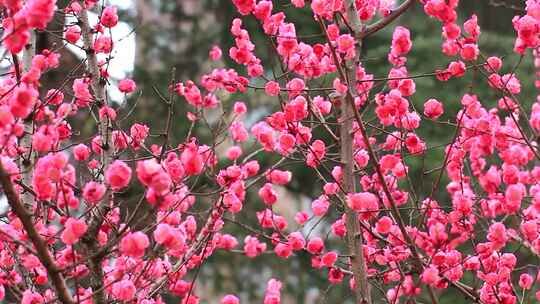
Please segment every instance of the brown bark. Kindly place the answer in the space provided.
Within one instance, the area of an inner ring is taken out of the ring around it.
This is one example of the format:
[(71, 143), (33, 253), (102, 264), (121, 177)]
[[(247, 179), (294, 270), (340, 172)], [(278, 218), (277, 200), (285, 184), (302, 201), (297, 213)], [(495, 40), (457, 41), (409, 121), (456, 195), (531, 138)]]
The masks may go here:
[[(369, 141), (369, 137), (366, 131), (365, 125), (354, 105), (354, 96), (356, 96), (355, 87), (356, 82), (355, 75), (359, 60), (357, 60), (352, 70), (348, 68), (349, 88), (347, 102), (352, 109), (353, 115), (358, 124), (359, 129), (371, 160), (373, 162), (376, 173), (381, 184), (385, 195), (389, 201), (391, 212), (396, 221), (399, 228), (403, 236), (404, 241), (411, 251), (417, 271), (423, 271), (424, 266), (419, 253), (414, 242), (408, 233), (404, 222), (398, 209), (397, 205), (387, 184), (378, 159)], [(361, 47), (362, 38), (365, 32), (360, 21), (354, 0), (346, 0), (345, 3), (347, 13), (347, 17), (357, 43), (357, 56), (358, 58)], [(398, 10), (399, 14), (390, 18), (387, 22), (383, 22), (382, 28), (394, 20), (401, 14), (407, 10), (410, 6), (406, 2), (402, 5), (405, 8)], [(432, 303), (437, 304), (438, 302), (433, 290), (430, 286), (426, 286)]]
[[(362, 40), (357, 38), (356, 45), (356, 58), (346, 61), (347, 77), (349, 90), (346, 97), (347, 101), (342, 104), (340, 139), (341, 141), (341, 160), (344, 165), (343, 172), (343, 188), (346, 193), (356, 192), (356, 186), (354, 178), (353, 139), (352, 135), (354, 114), (354, 97), (356, 94), (356, 70), (361, 54)], [(346, 205), (346, 212), (347, 242), (351, 263), (351, 267), (356, 285), (355, 292), (357, 304), (371, 304), (372, 302), (368, 279), (367, 268), (364, 255), (362, 234), (357, 213)], [(358, 14), (354, 0), (345, 1), (347, 17), (351, 26), (355, 32), (360, 32), (362, 26), (359, 19), (353, 17)]]
[[(89, 267), (91, 279), (91, 285), (93, 292), (93, 302), (96, 304), (103, 304), (107, 302), (105, 293), (103, 288), (104, 284), (104, 275), (102, 265), (103, 256), (100, 252), (100, 247), (97, 238), (101, 227), (107, 214), (110, 210), (109, 204), (112, 197), (112, 193), (109, 189), (103, 199), (96, 207), (91, 214), (90, 224), (86, 233), (82, 238), (82, 242), (87, 251), (87, 255), (91, 257), (89, 261)], [(93, 48), (94, 33), (89, 21), (88, 14), (86, 9), (82, 9), (79, 18), (83, 41), (83, 46), (87, 55), (87, 68), (90, 75), (92, 91), (93, 91), (96, 105), (100, 107), (107, 105), (105, 81), (101, 76), (96, 54)], [(101, 164), (104, 171), (111, 161), (114, 149), (111, 134), (111, 123), (108, 117), (100, 119), (98, 127), (102, 142)], [(84, 8), (84, 1), (81, 2)]]
[(12, 210), (20, 220), (30, 240), (35, 247), (38, 258), (45, 268), (55, 290), (60, 303), (69, 304), (75, 303), (68, 289), (66, 282), (47, 247), (47, 245), (36, 229), (35, 225), (32, 221), (32, 216), (22, 203), (11, 181), (10, 176), (5, 170), (0, 161), (0, 183), (9, 204)]

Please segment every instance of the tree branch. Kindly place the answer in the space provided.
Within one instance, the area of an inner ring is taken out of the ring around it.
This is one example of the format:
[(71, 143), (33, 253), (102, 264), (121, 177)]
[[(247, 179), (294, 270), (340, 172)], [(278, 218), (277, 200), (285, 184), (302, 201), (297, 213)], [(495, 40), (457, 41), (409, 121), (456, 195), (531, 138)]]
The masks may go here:
[[(24, 129), (25, 133), (20, 142), (21, 147), (29, 149), (27, 155), (23, 152), (20, 157), (19, 166), (23, 172), (22, 175), (22, 182), (26, 185), (31, 185), (32, 170), (35, 160), (36, 154), (32, 147), (32, 141), (31, 137), (34, 130), (34, 119), (24, 119)], [(32, 61), (36, 53), (36, 35), (34, 30), (30, 30), (30, 34), (31, 34), (29, 43), (24, 47), (23, 54), (22, 73), (26, 73), (32, 68)], [(26, 191), (21, 194), (22, 202), (28, 207), (32, 208), (33, 197)], [(16, 70), (19, 70), (20, 75), (20, 69), (17, 65)], [(29, 118), (30, 118), (34, 115), (33, 112)], [(13, 58), (18, 58), (15, 54)]]
[[(91, 275), (91, 284), (93, 292), (93, 300), (95, 304), (102, 304), (106, 303), (106, 296), (102, 287), (104, 286), (104, 276), (102, 266), (103, 255), (98, 254), (100, 250), (97, 238), (100, 229), (106, 216), (109, 211), (109, 203), (112, 198), (112, 192), (108, 190), (92, 215), (89, 227), (86, 233), (81, 239), (88, 252), (88, 255), (92, 257), (89, 261), (89, 267)], [(93, 42), (94, 32), (89, 22), (88, 13), (84, 1), (79, 0), (83, 8), (79, 14), (79, 18), (83, 41), (83, 46), (87, 55), (87, 67), (90, 74), (92, 91), (93, 90), (98, 108), (106, 105), (106, 91), (105, 86), (106, 82), (102, 79), (95, 50), (93, 48)], [(101, 163), (104, 172), (111, 161), (114, 149), (110, 129), (111, 122), (106, 114), (99, 122), (99, 130), (101, 137), (102, 144)]]
[[(352, 131), (352, 119), (356, 120), (370, 158), (374, 164), (375, 170), (378, 176), (384, 192), (390, 202), (391, 211), (398, 225), (407, 245), (410, 249), (416, 265), (419, 271), (423, 271), (424, 267), (416, 246), (410, 236), (407, 232), (405, 224), (400, 214), (395, 201), (386, 182), (379, 163), (377, 156), (373, 150), (364, 123), (357, 110), (355, 104), (354, 99), (357, 95), (356, 88), (356, 70), (358, 66), (362, 44), (362, 40), (366, 37), (366, 34), (372, 34), (383, 28), (394, 20), (412, 5), (413, 0), (407, 0), (395, 11), (386, 18), (378, 22), (369, 28), (362, 30), (362, 26), (354, 0), (345, 0), (345, 7), (349, 23), (356, 39), (356, 58), (352, 67), (348, 65), (352, 63), (347, 62), (348, 67), (347, 72), (348, 89), (346, 99), (345, 109), (349, 112), (349, 116), (345, 117), (350, 123), (351, 127), (348, 131)], [(435, 296), (432, 288), (427, 286), (428, 293), (433, 304), (438, 304), (438, 300)], [(350, 261), (353, 265), (353, 273), (355, 273), (354, 261)], [(355, 215), (354, 219), (357, 225), (359, 225)], [(347, 173), (345, 169), (344, 176), (344, 181)], [(348, 212), (347, 210), (347, 220), (349, 220)], [(367, 276), (365, 279), (367, 285)]]
[[(343, 177), (343, 188), (346, 193), (356, 192), (356, 184), (354, 179), (353, 136), (352, 132), (353, 128), (354, 102), (352, 96), (356, 94), (356, 72), (361, 55), (362, 43), (362, 38), (357, 36), (362, 31), (362, 26), (354, 0), (346, 0), (345, 3), (347, 18), (357, 40), (355, 58), (346, 61), (346, 68), (347, 78), (349, 91), (346, 98), (352, 102), (342, 102), (340, 119), (341, 127), (340, 132), (341, 160), (344, 164)], [(364, 255), (362, 233), (359, 222), (357, 213), (346, 204), (346, 225), (347, 231), (346, 235), (352, 270), (356, 285), (355, 291), (357, 303), (366, 304), (371, 304), (372, 302), (368, 279), (367, 267)]]
[(38, 258), (45, 268), (57, 294), (58, 299), (63, 303), (68, 304), (74, 303), (65, 281), (60, 271), (47, 247), (46, 243), (42, 238), (36, 229), (32, 220), (32, 216), (24, 206), (18, 196), (9, 175), (5, 170), (0, 161), (0, 183), (7, 198), (8, 203), (13, 211), (20, 220), (28, 236), (35, 248)]
[(415, 0), (407, 0), (402, 3), (399, 7), (392, 11), (388, 16), (365, 28), (360, 35), (361, 38), (365, 38), (375, 33), (384, 28), (391, 23), (407, 10), (414, 4)]

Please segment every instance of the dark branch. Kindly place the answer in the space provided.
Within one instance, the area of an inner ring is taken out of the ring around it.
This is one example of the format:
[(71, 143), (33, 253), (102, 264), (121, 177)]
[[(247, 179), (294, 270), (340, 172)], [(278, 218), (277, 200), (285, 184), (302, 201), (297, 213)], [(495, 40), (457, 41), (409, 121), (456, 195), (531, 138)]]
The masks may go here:
[(365, 28), (363, 32), (360, 34), (361, 38), (365, 38), (375, 33), (384, 28), (391, 23), (407, 10), (414, 4), (415, 0), (407, 0), (402, 3), (399, 7), (394, 10), (386, 17), (369, 26)]
[(21, 202), (8, 173), (5, 170), (0, 161), (0, 183), (7, 198), (8, 203), (13, 211), (21, 221), (22, 224), (29, 238), (36, 249), (37, 255), (40, 261), (46, 269), (49, 277), (51, 280), (57, 294), (58, 299), (65, 304), (72, 304), (74, 302), (66, 285), (66, 283), (60, 271), (47, 247), (45, 242), (37, 231), (32, 220), (31, 215)]

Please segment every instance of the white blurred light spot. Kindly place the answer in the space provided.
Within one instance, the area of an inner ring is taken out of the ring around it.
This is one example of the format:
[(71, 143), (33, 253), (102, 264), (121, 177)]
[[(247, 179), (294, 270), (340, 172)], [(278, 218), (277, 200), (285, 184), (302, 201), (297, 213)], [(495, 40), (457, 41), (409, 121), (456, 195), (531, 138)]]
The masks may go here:
[[(112, 54), (98, 54), (98, 60), (104, 60), (111, 56), (111, 60), (109, 63), (108, 71), (111, 79), (111, 86), (108, 87), (108, 94), (112, 100), (121, 103), (124, 99), (124, 94), (119, 91), (117, 85), (118, 81), (130, 76), (134, 69), (136, 42), (136, 38), (132, 28), (128, 23), (123, 22), (119, 22), (111, 31), (113, 42), (113, 49)], [(86, 55), (82, 48), (82, 39), (77, 43), (78, 47), (68, 44), (68, 49), (72, 51), (78, 57), (83, 59)], [(115, 5), (120, 9), (132, 9), (132, 1), (122, 0), (117, 0), (109, 2), (113, 5)], [(89, 20), (92, 26), (98, 22), (98, 15), (89, 12)], [(73, 16), (66, 19), (68, 24), (74, 24), (77, 20)]]

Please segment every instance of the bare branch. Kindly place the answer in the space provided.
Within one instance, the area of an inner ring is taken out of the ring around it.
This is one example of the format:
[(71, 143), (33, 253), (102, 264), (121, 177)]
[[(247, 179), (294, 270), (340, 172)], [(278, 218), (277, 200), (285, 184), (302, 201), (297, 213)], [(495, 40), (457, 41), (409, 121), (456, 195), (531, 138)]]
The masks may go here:
[(60, 271), (47, 247), (46, 243), (42, 238), (36, 229), (32, 220), (32, 216), (24, 206), (18, 196), (9, 175), (5, 170), (0, 161), (0, 181), (10, 207), (20, 220), (29, 238), (36, 249), (37, 256), (47, 271), (48, 275), (51, 280), (59, 299), (62, 303), (69, 304), (74, 303), (65, 281)]
[[(89, 268), (91, 273), (93, 294), (93, 299), (95, 304), (102, 304), (106, 303), (106, 296), (102, 287), (104, 284), (104, 274), (101, 266), (103, 255), (97, 254), (100, 250), (97, 239), (98, 233), (109, 210), (109, 203), (113, 193), (109, 190), (101, 201), (92, 215), (89, 227), (86, 233), (82, 238), (82, 241), (89, 253), (93, 257), (89, 262)], [(93, 48), (93, 42), (94, 32), (89, 22), (88, 13), (85, 7), (84, 1), (79, 1), (83, 7), (79, 15), (79, 18), (83, 41), (83, 46), (87, 54), (87, 66), (91, 79), (91, 86), (99, 107), (106, 106), (106, 91), (105, 86), (106, 82), (102, 79), (95, 51)], [(104, 169), (108, 166), (111, 160), (114, 150), (110, 128), (111, 122), (106, 114), (99, 122), (99, 130), (101, 137), (102, 145), (101, 164)]]
[(391, 23), (407, 10), (414, 4), (415, 0), (406, 0), (397, 8), (393, 11), (388, 16), (365, 28), (360, 34), (360, 38), (365, 38), (375, 33), (384, 28)]
[[(369, 287), (366, 261), (364, 255), (362, 233), (356, 212), (345, 204), (346, 212), (347, 242), (353, 275), (357, 286), (355, 289), (357, 303), (366, 304), (372, 304), (371, 293)], [(354, 110), (354, 102), (342, 102), (341, 117), (340, 141), (341, 147), (341, 160), (344, 164), (343, 177), (343, 187), (346, 192), (355, 192), (356, 185), (354, 178), (353, 141), (353, 120)], [(356, 50), (356, 57), (346, 62), (347, 68), (347, 76), (349, 90), (356, 90), (356, 71), (361, 54), (362, 44), (362, 39), (357, 39)], [(362, 26), (354, 0), (346, 0), (345, 3), (346, 12), (350, 25), (356, 37), (361, 31)], [(352, 92), (349, 93), (347, 97), (352, 96)]]
[[(35, 151), (33, 151), (31, 137), (34, 130), (33, 120), (23, 122), (25, 134), (21, 139), (21, 146), (25, 148), (29, 149), (28, 153), (25, 157), (24, 152), (19, 162), (19, 167), (23, 170), (22, 177), (22, 182), (27, 185), (30, 184), (32, 173), (31, 167), (33, 167), (36, 155)], [(34, 29), (29, 32), (31, 34), (29, 43), (25, 47), (23, 51), (23, 60), (22, 72), (26, 73), (32, 68), (32, 60), (36, 53), (36, 35)], [(26, 190), (21, 197), (23, 203), (30, 207), (33, 199)], [(21, 72), (19, 67), (17, 65), (16, 70), (18, 70), (19, 78)], [(14, 55), (14, 60), (18, 56)]]

